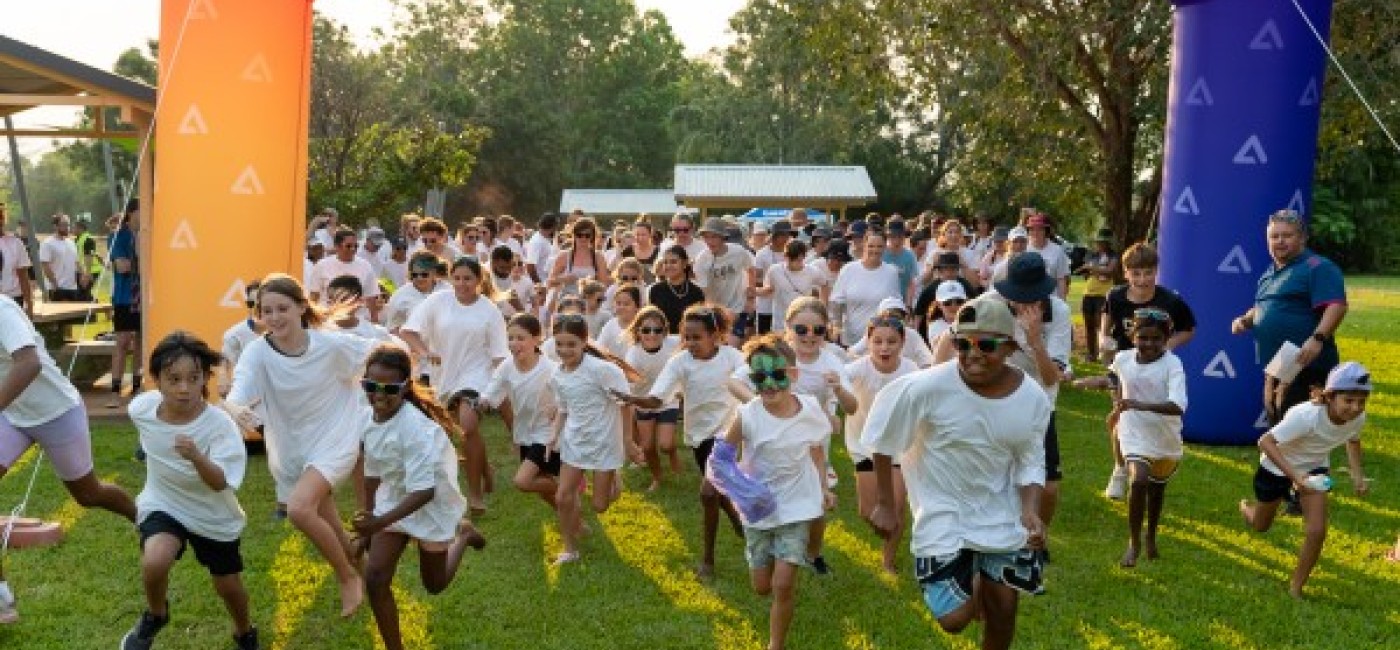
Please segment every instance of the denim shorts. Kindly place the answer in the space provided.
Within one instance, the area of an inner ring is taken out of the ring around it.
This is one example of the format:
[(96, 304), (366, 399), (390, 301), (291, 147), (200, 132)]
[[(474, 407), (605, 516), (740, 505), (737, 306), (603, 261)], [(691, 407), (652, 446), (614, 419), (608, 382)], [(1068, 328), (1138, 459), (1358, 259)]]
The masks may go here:
[(780, 525), (770, 529), (759, 529), (745, 526), (745, 556), (750, 569), (757, 569), (772, 566), (776, 560), (800, 567), (808, 565), (806, 554), (811, 524), (810, 520)]

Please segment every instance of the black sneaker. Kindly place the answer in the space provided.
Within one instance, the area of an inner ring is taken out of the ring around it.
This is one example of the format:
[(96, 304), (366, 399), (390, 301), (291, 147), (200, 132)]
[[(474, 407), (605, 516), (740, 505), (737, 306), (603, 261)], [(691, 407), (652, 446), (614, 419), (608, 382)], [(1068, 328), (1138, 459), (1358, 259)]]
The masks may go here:
[(819, 555), (811, 559), (810, 564), (812, 569), (817, 576), (827, 576), (831, 575), (831, 570), (828, 564), (825, 560), (823, 556)]
[(155, 637), (159, 632), (169, 621), (169, 611), (165, 617), (156, 617), (148, 611), (144, 611), (133, 628), (123, 637), (120, 648), (124, 650), (149, 650), (153, 645)]
[(235, 634), (233, 638), (236, 650), (258, 650), (259, 646), (257, 631), (255, 627), (243, 634)]
[(1296, 491), (1290, 491), (1285, 500), (1284, 514), (1288, 516), (1302, 516), (1302, 511), (1299, 497)]
[(141, 462), (145, 462), (147, 458), (147, 455), (142, 446), (138, 443), (134, 453), (134, 457), (136, 461)]

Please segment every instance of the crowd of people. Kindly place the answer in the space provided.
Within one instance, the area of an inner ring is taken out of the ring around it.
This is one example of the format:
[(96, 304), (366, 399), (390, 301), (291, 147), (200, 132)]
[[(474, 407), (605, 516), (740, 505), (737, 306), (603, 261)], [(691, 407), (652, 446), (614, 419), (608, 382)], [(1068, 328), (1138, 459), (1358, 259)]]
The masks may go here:
[[(134, 398), (128, 407), (148, 455), (148, 482), (137, 499), (95, 478), (82, 402), (48, 356), (19, 304), (0, 297), (0, 476), (33, 443), (41, 444), (80, 505), (106, 508), (139, 525), (147, 608), (122, 645), (147, 649), (170, 619), (165, 576), (189, 544), (232, 615), (238, 647), (257, 647), (238, 550), (244, 519), (235, 494), (247, 465), (239, 430), (262, 431), (280, 512), (311, 541), (337, 577), (342, 616), (351, 616), (367, 597), (386, 648), (402, 648), (392, 582), (407, 545), (418, 547), (423, 585), (434, 594), (450, 585), (466, 550), (487, 544), (471, 520), (485, 511), (499, 482), (481, 421), (499, 415), (519, 453), (510, 483), (556, 513), (562, 545), (554, 563), (586, 561), (587, 510), (604, 513), (622, 495), (624, 467), (644, 467), (648, 492), (670, 482), (695, 485), (703, 534), (698, 576), (713, 580), (721, 515), (743, 540), (753, 590), (772, 597), (768, 647), (784, 648), (801, 572), (836, 572), (823, 555), (826, 516), (837, 506), (831, 444), (839, 435), (854, 466), (855, 507), (879, 538), (884, 571), (899, 573), (900, 547), (908, 542), (925, 604), (945, 631), (984, 621), (984, 648), (1011, 645), (1019, 595), (1041, 593), (1062, 477), (1055, 405), (1062, 382), (1113, 391), (1107, 429), (1113, 467), (1104, 495), (1128, 502), (1128, 542), (1120, 566), (1157, 558), (1165, 490), (1182, 459), (1181, 421), (1188, 404), (1184, 370), (1173, 350), (1189, 342), (1197, 325), (1185, 298), (1157, 282), (1158, 253), (1145, 242), (1114, 252), (1112, 232), (1100, 231), (1082, 260), (1057, 239), (1049, 216), (1025, 209), (1014, 224), (874, 214), (849, 222), (818, 222), (798, 208), (787, 219), (743, 229), (735, 219), (672, 216), (664, 233), (646, 217), (608, 229), (580, 212), (543, 215), (532, 231), (511, 217), (479, 218), (453, 230), (439, 219), (405, 215), (393, 236), (375, 225), (357, 233), (327, 209), (311, 221), (302, 278), (276, 273), (249, 283), (247, 315), (226, 332), (220, 352), (187, 332), (170, 333), (155, 346), (148, 365), (155, 388)], [(1293, 344), (1301, 372), (1271, 377), (1265, 400), (1275, 424), (1263, 437), (1253, 500), (1238, 505), (1249, 526), (1266, 531), (1281, 505), (1296, 501), (1308, 531), (1289, 590), (1300, 597), (1325, 538), (1329, 454), (1345, 444), (1355, 491), (1366, 493), (1359, 438), (1371, 383), (1365, 368), (1340, 361), (1334, 338), (1346, 309), (1341, 272), (1306, 247), (1306, 227), (1294, 212), (1281, 211), (1267, 225), (1273, 265), (1261, 280), (1256, 303), (1232, 328), (1254, 333), (1264, 359)], [(1067, 289), (1076, 274), (1085, 278), (1084, 335), (1076, 339)], [(1104, 377), (1074, 378), (1070, 358), (1076, 348), (1109, 368)], [(332, 495), (348, 484), (358, 509), (346, 528)], [(0, 621), (17, 619), (14, 597), (0, 575)], [(697, 467), (691, 476), (681, 446)]]

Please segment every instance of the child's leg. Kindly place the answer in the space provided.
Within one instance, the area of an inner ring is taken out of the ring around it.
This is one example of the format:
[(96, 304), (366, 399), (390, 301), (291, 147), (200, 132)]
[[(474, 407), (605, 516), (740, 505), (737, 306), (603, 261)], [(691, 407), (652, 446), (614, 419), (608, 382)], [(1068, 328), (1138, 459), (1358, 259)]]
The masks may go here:
[(676, 423), (657, 423), (656, 428), (656, 435), (658, 454), (666, 456), (669, 460), (672, 473), (678, 475), (683, 472), (683, 466), (677, 450), (676, 439)]
[(973, 602), (977, 603), (984, 621), (982, 648), (986, 650), (1003, 650), (1011, 647), (1014, 636), (1018, 603), (1018, 593), (1010, 587), (979, 575), (975, 583)]
[(1148, 484), (1147, 505), (1147, 524), (1144, 539), (1144, 550), (1148, 559), (1154, 560), (1159, 558), (1159, 553), (1157, 545), (1157, 534), (1165, 499), (1165, 490), (1167, 483), (1163, 480), (1153, 480)]
[(474, 512), (481, 512), (485, 510), (484, 486), (484, 475), (486, 471), (486, 447), (479, 431), (479, 417), (471, 400), (462, 399), (458, 407), (458, 418), (462, 433), (462, 449), (467, 486), (469, 507)]
[(581, 516), (578, 489), (584, 478), (584, 471), (565, 463), (561, 468), (560, 480), (555, 499), (561, 536), (564, 546), (564, 551), (558, 558), (565, 561), (577, 558), (577, 540), (580, 532)]
[(362, 604), (364, 586), (362, 580), (349, 560), (349, 542), (338, 515), (332, 494), (332, 486), (318, 471), (312, 469), (303, 473), (293, 489), (288, 501), (288, 517), (296, 527), (304, 533), (336, 572), (341, 594), (343, 617), (349, 617)]
[(1308, 490), (1299, 492), (1300, 504), (1303, 511), (1305, 537), (1300, 551), (1298, 564), (1293, 573), (1290, 583), (1290, 594), (1297, 599), (1302, 597), (1303, 588), (1320, 557), (1327, 533), (1327, 493)]
[(392, 583), (399, 561), (410, 538), (400, 533), (383, 531), (373, 536), (368, 556), (366, 575), (366, 581), (371, 608), (381, 637), (387, 650), (402, 650), (403, 644), (400, 631), (398, 610), (392, 590)]
[(620, 497), (621, 489), (621, 481), (615, 470), (599, 471), (592, 471), (593, 487), (591, 502), (594, 513), (601, 513), (606, 512), (610, 505)]
[(1127, 465), (1130, 481), (1128, 500), (1128, 516), (1129, 538), (1128, 547), (1120, 561), (1121, 567), (1134, 567), (1141, 548), (1142, 538), (1141, 534), (1143, 520), (1146, 509), (1149, 480), (1149, 465), (1139, 458), (1128, 459)]
[(136, 507), (132, 497), (120, 487), (113, 484), (99, 481), (93, 471), (75, 480), (63, 482), (70, 494), (79, 505), (88, 508), (101, 508), (124, 517), (129, 521), (135, 522)]
[(520, 491), (524, 492), (535, 493), (552, 508), (556, 508), (555, 497), (558, 487), (557, 482), (545, 473), (542, 468), (530, 460), (525, 460), (521, 463), (513, 480), (515, 487)]
[(637, 443), (643, 450), (647, 466), (652, 478), (648, 491), (654, 490), (659, 487), (662, 475), (660, 456), (658, 452), (656, 436), (657, 422), (653, 420), (635, 420)]
[(713, 576), (714, 555), (719, 518), (719, 514), (724, 499), (707, 479), (702, 479), (700, 490), (700, 500), (702, 505), (703, 525), (702, 559), (697, 571), (700, 576), (705, 578)]
[(457, 535), (445, 550), (425, 550), (420, 544), (420, 578), (425, 589), (431, 594), (435, 595), (441, 593), (450, 585), (459, 569), (465, 550), (470, 547), (479, 550), (485, 547), (486, 539), (466, 520), (460, 522)]
[(895, 528), (893, 533), (884, 540), (882, 551), (884, 570), (891, 574), (897, 574), (897, 560), (899, 551), (902, 545), (902, 535), (908, 508), (908, 500), (907, 491), (902, 472), (896, 470), (892, 475), (896, 500), (895, 509)]
[(781, 560), (775, 560), (771, 573), (771, 591), (773, 599), (770, 611), (770, 635), (769, 650), (782, 650), (785, 646), (786, 636), (791, 624), (795, 607), (795, 591), (799, 573), (796, 566)]
[(143, 545), (141, 563), (142, 580), (147, 602), (147, 610), (157, 618), (167, 618), (168, 589), (169, 573), (182, 547), (182, 541), (174, 535), (166, 533), (158, 533), (146, 539)]
[(1283, 501), (1279, 500), (1264, 502), (1253, 502), (1243, 499), (1239, 503), (1239, 509), (1247, 525), (1257, 532), (1265, 532), (1269, 530), (1277, 514), (1278, 509)]
[(233, 621), (236, 635), (246, 634), (252, 627), (249, 610), (249, 599), (248, 594), (241, 580), (241, 574), (233, 574), (211, 577), (216, 592), (223, 601), (225, 606)]

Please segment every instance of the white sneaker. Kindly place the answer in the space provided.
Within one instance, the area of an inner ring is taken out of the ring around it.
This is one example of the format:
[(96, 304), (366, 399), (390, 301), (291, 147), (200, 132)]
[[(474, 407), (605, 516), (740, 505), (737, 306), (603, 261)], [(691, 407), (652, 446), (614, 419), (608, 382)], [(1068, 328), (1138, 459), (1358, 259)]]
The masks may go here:
[(1128, 476), (1125, 468), (1116, 466), (1104, 491), (1104, 496), (1109, 499), (1120, 500), (1126, 496)]
[(18, 622), (19, 617), (14, 596), (10, 591), (7, 584), (0, 582), (0, 625), (6, 625)]
[(838, 485), (839, 477), (836, 471), (832, 467), (828, 466), (826, 472), (826, 480), (828, 489), (833, 489)]

